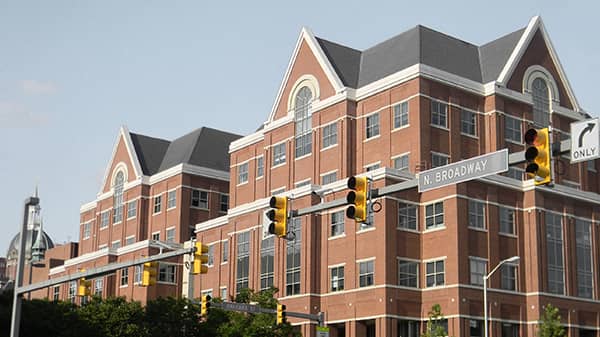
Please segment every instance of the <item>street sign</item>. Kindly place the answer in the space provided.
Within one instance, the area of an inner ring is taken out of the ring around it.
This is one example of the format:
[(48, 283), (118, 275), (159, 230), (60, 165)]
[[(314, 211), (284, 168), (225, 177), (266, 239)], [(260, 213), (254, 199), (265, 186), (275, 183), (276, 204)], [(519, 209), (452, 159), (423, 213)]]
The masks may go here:
[(418, 189), (419, 193), (449, 185), (458, 183), (486, 176), (508, 171), (508, 149), (503, 149), (498, 151), (482, 155), (421, 172), (418, 175)]
[[(226, 302), (222, 302), (220, 303), (212, 303), (213, 306), (229, 311), (238, 311), (252, 313), (257, 313), (262, 312), (260, 307), (257, 305), (248, 304), (244, 303)], [(269, 312), (274, 311), (272, 308)]]
[(317, 331), (316, 337), (329, 337), (329, 327), (324, 327), (318, 326), (316, 329), (316, 333)]
[(593, 159), (600, 158), (600, 133), (599, 118), (587, 120), (571, 123), (571, 163), (574, 163)]

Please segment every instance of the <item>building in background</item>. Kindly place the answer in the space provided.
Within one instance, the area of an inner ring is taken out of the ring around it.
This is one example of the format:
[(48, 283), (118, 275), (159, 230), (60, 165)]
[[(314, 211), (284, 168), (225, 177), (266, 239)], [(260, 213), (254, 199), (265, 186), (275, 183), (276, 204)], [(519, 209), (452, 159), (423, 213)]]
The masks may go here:
[[(555, 187), (536, 187), (531, 180), (523, 180), (523, 166), (510, 167), (509, 172), (420, 193), (414, 188), (376, 199), (380, 208), (366, 225), (346, 219), (344, 206), (293, 218), (288, 226), (295, 239), (288, 241), (268, 234), (265, 216), (270, 196), (281, 195), (291, 198), (293, 210), (347, 197), (346, 178), (356, 175), (369, 177), (376, 188), (414, 179), (417, 172), (506, 148), (512, 153), (524, 150), (523, 135), (527, 128), (552, 126), (555, 141), (569, 138), (569, 123), (590, 118), (580, 106), (540, 17), (534, 17), (526, 27), (478, 46), (420, 25), (363, 51), (318, 38), (306, 29), (302, 29), (270, 114), (260, 131), (231, 142), (230, 208), (226, 215), (196, 224), (196, 239), (210, 246), (209, 272), (195, 280), (196, 297), (206, 293), (228, 299), (244, 288), (259, 290), (277, 286), (279, 299), (291, 311), (310, 313), (325, 312), (331, 336), (420, 336), (432, 306), (440, 303), (450, 336), (483, 336), (483, 276), (505, 259), (519, 255), (518, 264), (506, 264), (490, 279), (488, 292), (491, 335), (504, 337), (533, 336), (544, 305), (551, 303), (558, 308), (571, 336), (596, 336), (600, 313), (597, 248), (600, 193), (596, 161), (571, 165), (567, 157), (555, 157)], [(315, 336), (314, 322), (290, 319), (305, 336)]]
[[(127, 261), (179, 248), (194, 235), (195, 224), (226, 214), (229, 203), (229, 144), (240, 137), (234, 134), (204, 127), (171, 141), (147, 136), (130, 132), (126, 127), (121, 127), (98, 194), (94, 200), (83, 205), (80, 210), (80, 230), (79, 243), (60, 246), (48, 251), (46, 255), (46, 270), (37, 274), (34, 282), (61, 276), (81, 270), (103, 266), (110, 263)], [(120, 296), (144, 302), (159, 296), (180, 296), (182, 292), (182, 257), (160, 262), (159, 267), (157, 285), (144, 288), (141, 284), (142, 265), (128, 268), (92, 280), (92, 294), (103, 296)], [(58, 300), (80, 301), (76, 298), (77, 280), (33, 292), (35, 296)]]

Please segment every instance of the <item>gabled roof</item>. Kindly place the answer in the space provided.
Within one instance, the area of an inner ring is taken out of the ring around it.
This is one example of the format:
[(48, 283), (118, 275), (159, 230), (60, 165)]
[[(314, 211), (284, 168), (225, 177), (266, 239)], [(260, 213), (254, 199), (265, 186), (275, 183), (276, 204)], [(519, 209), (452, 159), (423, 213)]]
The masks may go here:
[(521, 29), (499, 38), (484, 45), (479, 48), (480, 55), (481, 69), (483, 84), (497, 79), (512, 53), (524, 32), (526, 28)]
[(222, 171), (229, 171), (229, 144), (242, 136), (206, 127), (202, 127), (172, 141), (147, 136), (139, 134), (130, 133), (132, 141), (144, 174), (150, 176), (180, 164), (189, 164)]

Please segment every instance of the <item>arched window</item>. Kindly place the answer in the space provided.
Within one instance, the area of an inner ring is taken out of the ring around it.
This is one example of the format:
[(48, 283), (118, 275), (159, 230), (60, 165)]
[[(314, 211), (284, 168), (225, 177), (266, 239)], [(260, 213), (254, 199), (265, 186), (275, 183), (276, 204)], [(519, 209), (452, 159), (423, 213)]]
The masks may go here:
[(124, 180), (124, 175), (123, 171), (119, 171), (116, 175), (113, 186), (114, 190), (113, 199), (113, 223), (118, 223), (122, 221), (123, 213), (123, 194)]
[(310, 109), (312, 98), (312, 92), (307, 86), (303, 86), (297, 93), (295, 97), (294, 111), (295, 129), (295, 157), (297, 158), (311, 153), (312, 145), (312, 121)]
[(538, 77), (533, 80), (531, 87), (532, 96), (533, 100), (533, 109), (534, 125), (538, 127), (546, 127), (549, 125), (550, 103), (548, 86), (545, 80), (540, 77)]

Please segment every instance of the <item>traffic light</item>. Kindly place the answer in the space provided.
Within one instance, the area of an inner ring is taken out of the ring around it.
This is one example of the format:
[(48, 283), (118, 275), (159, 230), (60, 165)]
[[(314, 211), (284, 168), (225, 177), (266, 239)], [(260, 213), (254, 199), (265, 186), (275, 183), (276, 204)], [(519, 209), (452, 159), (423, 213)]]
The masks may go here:
[(194, 258), (193, 265), (193, 269), (192, 274), (206, 274), (208, 271), (208, 262), (209, 258), (208, 254), (209, 248), (208, 246), (200, 242), (196, 242), (195, 245)]
[(286, 322), (286, 306), (282, 304), (278, 304), (277, 307), (277, 323), (278, 325), (283, 324)]
[(156, 280), (158, 272), (158, 262), (147, 262), (143, 264), (142, 282), (142, 286), (151, 286), (156, 284)]
[(280, 237), (284, 237), (287, 233), (288, 209), (287, 197), (277, 196), (273, 196), (270, 200), (269, 204), (272, 209), (267, 212), (267, 216), (271, 222), (268, 230), (270, 234), (274, 234)]
[(211, 299), (212, 299), (210, 295), (203, 295), (201, 299), (201, 316), (202, 316), (206, 317), (211, 304)]
[(525, 150), (525, 159), (527, 160), (528, 164), (525, 171), (528, 173), (529, 177), (534, 178), (535, 185), (545, 185), (552, 182), (551, 165), (551, 147), (549, 139), (549, 131), (547, 127), (542, 129), (529, 129), (525, 134), (525, 143), (530, 146)]
[(85, 278), (81, 278), (78, 285), (77, 296), (82, 296), (80, 297), (86, 296), (90, 296), (91, 294), (91, 280), (86, 280)]
[(368, 215), (368, 207), (367, 203), (368, 199), (369, 185), (367, 177), (359, 177), (353, 176), (348, 179), (347, 187), (352, 190), (347, 195), (347, 201), (350, 205), (347, 209), (346, 214), (348, 218), (353, 219), (358, 222), (366, 222)]

